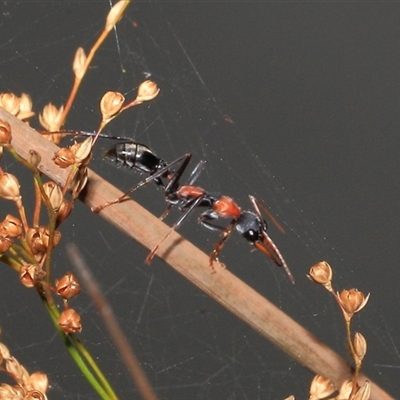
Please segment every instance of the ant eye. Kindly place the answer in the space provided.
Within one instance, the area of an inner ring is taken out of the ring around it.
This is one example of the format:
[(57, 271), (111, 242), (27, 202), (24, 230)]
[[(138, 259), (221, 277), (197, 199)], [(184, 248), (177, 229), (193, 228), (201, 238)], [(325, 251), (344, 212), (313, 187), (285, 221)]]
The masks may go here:
[(259, 236), (258, 231), (257, 231), (253, 229), (250, 229), (243, 233), (243, 235), (248, 241), (253, 242), (257, 241), (259, 238)]

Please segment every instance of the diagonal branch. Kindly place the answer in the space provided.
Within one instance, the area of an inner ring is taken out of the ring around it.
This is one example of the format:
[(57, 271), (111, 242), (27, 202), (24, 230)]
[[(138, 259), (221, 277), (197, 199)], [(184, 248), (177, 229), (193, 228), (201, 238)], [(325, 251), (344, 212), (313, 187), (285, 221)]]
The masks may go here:
[[(174, 231), (168, 244), (160, 247), (157, 255), (179, 273), (223, 306), (289, 355), (312, 371), (330, 379), (338, 388), (343, 381), (352, 377), (351, 367), (343, 359), (301, 326), (229, 271), (219, 268), (215, 274), (210, 273), (209, 257)], [(100, 215), (146, 248), (152, 249), (170, 228), (134, 201), (127, 201), (121, 204), (104, 209)], [(60, 170), (51, 159), (57, 147), (42, 137), (35, 131), (0, 108), (0, 118), (9, 122), (12, 128), (13, 139), (12, 143), (16, 150), (22, 157), (26, 158), (30, 149), (36, 150), (43, 158), (38, 168), (52, 180), (62, 184), (67, 178), (68, 170)], [(95, 207), (122, 195), (120, 191), (90, 170), (86, 194), (82, 200), (88, 207)], [(372, 400), (392, 399), (393, 398), (376, 385), (372, 384)], [(362, 375), (359, 379), (360, 386), (367, 378)]]

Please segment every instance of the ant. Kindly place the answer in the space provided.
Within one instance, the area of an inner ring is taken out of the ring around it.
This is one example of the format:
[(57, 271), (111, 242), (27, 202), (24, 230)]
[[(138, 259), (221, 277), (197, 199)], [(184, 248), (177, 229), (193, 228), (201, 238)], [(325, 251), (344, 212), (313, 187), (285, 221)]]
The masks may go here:
[[(163, 186), (167, 208), (161, 218), (165, 217), (173, 206), (177, 206), (183, 214), (150, 253), (146, 259), (147, 264), (151, 262), (160, 246), (181, 224), (195, 208), (200, 207), (207, 208), (198, 218), (198, 222), (209, 229), (222, 232), (222, 237), (216, 245), (210, 256), (210, 266), (214, 271), (213, 262), (219, 262), (218, 257), (225, 243), (235, 229), (253, 246), (268, 256), (275, 264), (284, 268), (291, 282), (294, 283), (294, 279), (281, 253), (267, 233), (267, 223), (261, 215), (260, 207), (273, 219), (263, 204), (252, 196), (248, 196), (253, 206), (254, 211), (242, 210), (233, 199), (227, 196), (211, 194), (202, 188), (194, 185), (204, 166), (205, 162), (201, 161), (196, 165), (189, 178), (187, 184), (181, 186), (179, 182), (191, 159), (191, 153), (187, 153), (171, 163), (159, 168), (149, 171), (150, 175), (119, 198), (98, 207), (92, 211), (98, 212), (108, 206), (126, 200), (127, 196), (139, 188), (153, 181), (158, 184), (160, 177), (167, 177), (168, 183)], [(139, 168), (135, 165), (136, 154), (127, 151), (123, 144), (117, 144), (107, 151), (107, 156), (124, 165), (129, 166), (134, 165), (135, 170)], [(218, 219), (231, 219), (230, 223), (225, 227), (212, 223)], [(175, 172), (171, 172), (174, 165), (180, 165)], [(134, 155), (133, 160), (128, 159), (130, 155)], [(122, 149), (122, 154), (118, 151)]]
[[(166, 211), (162, 214), (161, 219), (165, 218), (173, 206), (177, 206), (183, 213), (157, 245), (153, 249), (146, 259), (147, 264), (151, 262), (160, 246), (181, 224), (195, 208), (202, 207), (207, 208), (198, 216), (198, 222), (210, 230), (222, 231), (222, 237), (216, 244), (213, 251), (210, 255), (209, 264), (214, 272), (214, 261), (219, 262), (218, 257), (225, 243), (235, 229), (254, 247), (268, 256), (276, 265), (284, 268), (290, 280), (294, 285), (294, 278), (279, 250), (267, 233), (267, 224), (261, 214), (260, 207), (273, 219), (266, 207), (253, 196), (248, 196), (253, 206), (254, 211), (248, 210), (243, 211), (233, 199), (227, 196), (216, 194), (212, 194), (194, 184), (204, 167), (205, 161), (200, 161), (192, 171), (187, 183), (181, 186), (179, 182), (191, 159), (191, 153), (185, 154), (169, 164), (155, 154), (149, 147), (135, 142), (128, 138), (116, 137), (101, 134), (100, 137), (110, 138), (123, 141), (106, 150), (104, 156), (122, 166), (150, 174), (147, 177), (118, 198), (92, 209), (96, 213), (111, 205), (127, 200), (128, 196), (139, 188), (153, 181), (163, 189), (167, 206)], [(230, 219), (230, 223), (226, 227), (214, 224), (212, 221), (219, 219)], [(79, 135), (90, 136), (95, 134), (85, 132), (67, 132)], [(172, 170), (175, 165), (180, 165), (176, 171)]]

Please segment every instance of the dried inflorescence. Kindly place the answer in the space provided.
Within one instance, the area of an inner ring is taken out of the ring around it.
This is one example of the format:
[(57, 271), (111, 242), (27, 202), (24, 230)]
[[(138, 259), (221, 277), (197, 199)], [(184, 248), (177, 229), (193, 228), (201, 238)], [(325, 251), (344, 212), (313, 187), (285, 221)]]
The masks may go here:
[(4, 384), (6, 383), (0, 384), (0, 399), (43, 400), (47, 400), (46, 392), (49, 386), (47, 375), (41, 372), (36, 372), (29, 374), (26, 368), (21, 365), (16, 358), (11, 355), (7, 347), (2, 343), (0, 343), (0, 369), (6, 373), (15, 381), (16, 385)]
[(0, 106), (21, 120), (25, 121), (36, 114), (32, 111), (32, 101), (29, 95), (22, 93), (21, 98), (12, 93), (0, 93)]
[[(332, 269), (327, 262), (321, 261), (310, 268), (308, 278), (314, 282), (322, 286), (333, 295), (343, 314), (346, 325), (346, 332), (348, 345), (354, 362), (354, 375), (352, 380), (343, 382), (338, 395), (332, 399), (339, 400), (368, 400), (370, 396), (371, 390), (368, 380), (360, 387), (358, 384), (358, 375), (367, 350), (367, 342), (365, 338), (361, 333), (356, 332), (352, 338), (351, 329), (351, 322), (355, 314), (362, 310), (366, 305), (369, 299), (370, 294), (365, 294), (356, 289), (346, 289), (339, 292), (334, 290), (332, 285), (333, 273)], [(329, 380), (317, 375), (314, 379), (310, 391), (310, 399), (321, 399), (331, 395), (334, 391), (327, 393), (331, 390), (328, 383)], [(328, 390), (322, 388), (325, 384)]]

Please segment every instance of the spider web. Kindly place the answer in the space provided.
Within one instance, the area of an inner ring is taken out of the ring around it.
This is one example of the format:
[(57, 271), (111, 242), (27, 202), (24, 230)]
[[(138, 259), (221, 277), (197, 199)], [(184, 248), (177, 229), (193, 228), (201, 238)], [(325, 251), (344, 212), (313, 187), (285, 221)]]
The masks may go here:
[[(261, 255), (250, 251), (243, 239), (232, 234), (221, 256), (227, 267), (345, 357), (345, 326), (331, 298), (304, 277), (310, 266), (324, 258), (334, 267), (336, 289), (355, 287), (373, 294), (367, 307), (355, 321), (355, 328), (366, 336), (369, 346), (364, 372), (393, 395), (400, 392), (397, 376), (400, 367), (397, 305), (395, 276), (398, 259), (398, 198), (395, 191), (399, 158), (397, 142), (399, 92), (394, 84), (398, 75), (397, 20), (389, 7), (347, 5), (337, 8), (325, 3), (323, 8), (285, 3), (179, 3), (141, 2), (130, 5), (126, 15), (96, 57), (65, 127), (70, 129), (95, 130), (99, 121), (98, 100), (106, 90), (119, 90), (132, 99), (138, 84), (148, 78), (157, 82), (162, 91), (155, 101), (123, 114), (107, 128), (110, 134), (128, 136), (151, 147), (160, 156), (170, 161), (191, 150), (195, 162), (204, 159), (207, 167), (199, 180), (200, 186), (232, 196), (246, 209), (249, 193), (264, 201), (287, 230), (283, 236), (271, 225), (271, 233), (297, 280), (294, 288), (284, 274)], [(64, 241), (74, 241), (83, 251), (160, 398), (167, 399), (279, 399), (292, 395), (305, 399), (312, 375), (159, 261), (148, 268), (143, 262), (147, 252), (78, 204), (63, 228)], [(71, 86), (71, 60), (78, 45), (88, 49), (101, 29), (110, 4), (106, 1), (88, 2), (2, 2), (0, 59), (2, 91), (27, 92), (33, 97), (36, 112), (50, 101), (62, 105)], [(50, 398), (71, 399), (92, 399), (97, 398), (77, 371), (44, 313), (35, 293), (18, 285), (15, 274), (3, 267), (0, 299), (3, 340), (29, 371), (44, 370), (51, 380)], [(127, 399), (138, 395), (89, 298), (82, 294), (71, 303), (82, 315), (84, 327), (81, 335), (121, 397)], [(127, 189), (141, 177), (115, 168), (101, 159), (102, 150), (110, 145), (103, 141), (97, 150), (92, 168), (122, 189)], [(209, 251), (219, 236), (198, 226), (194, 215), (179, 230), (203, 250)], [(162, 194), (150, 185), (133, 196), (158, 216), (164, 209)], [(71, 269), (62, 247), (54, 261), (54, 277)], [(4, 159), (8, 171), (16, 167), (10, 159)], [(171, 223), (179, 214), (172, 214), (166, 222)]]

